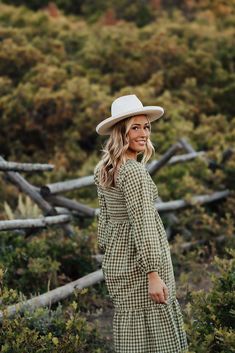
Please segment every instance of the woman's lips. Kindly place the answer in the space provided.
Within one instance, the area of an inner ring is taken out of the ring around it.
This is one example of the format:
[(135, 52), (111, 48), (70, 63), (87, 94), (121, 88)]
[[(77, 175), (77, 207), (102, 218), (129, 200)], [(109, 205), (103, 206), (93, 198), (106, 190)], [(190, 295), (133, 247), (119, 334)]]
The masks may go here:
[(146, 144), (146, 141), (137, 141), (137, 143), (143, 146)]

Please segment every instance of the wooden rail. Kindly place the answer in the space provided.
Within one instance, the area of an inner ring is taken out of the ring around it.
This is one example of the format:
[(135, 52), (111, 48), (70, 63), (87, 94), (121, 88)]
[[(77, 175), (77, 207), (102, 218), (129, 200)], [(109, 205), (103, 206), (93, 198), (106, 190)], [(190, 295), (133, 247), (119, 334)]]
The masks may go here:
[[(19, 220), (8, 220), (0, 221), (0, 231), (14, 229), (31, 229), (49, 226), (56, 224), (63, 228), (66, 235), (73, 235), (73, 230), (68, 222), (72, 221), (71, 213), (72, 211), (79, 215), (86, 217), (95, 217), (99, 215), (99, 208), (92, 208), (75, 201), (56, 194), (69, 191), (86, 186), (94, 185), (94, 177), (93, 175), (57, 183), (49, 184), (38, 187), (31, 184), (18, 172), (46, 171), (54, 169), (52, 165), (44, 164), (32, 164), (8, 162), (0, 155), (0, 170), (6, 175), (8, 180), (18, 187), (21, 191), (30, 197), (40, 208), (43, 212), (43, 218)], [(36, 308), (50, 305), (59, 301), (67, 297), (73, 293), (76, 288), (84, 288), (103, 280), (103, 275), (102, 270), (98, 270), (83, 277), (77, 280), (38, 296), (14, 305), (9, 306), (0, 313), (0, 322), (5, 317), (14, 317), (17, 312), (23, 313), (28, 308)], [(186, 162), (196, 158), (202, 158), (208, 166), (214, 170), (217, 168), (222, 168), (224, 163), (229, 159), (234, 151), (231, 149), (225, 151), (220, 164), (208, 159), (204, 151), (196, 152), (186, 139), (182, 138), (175, 144), (158, 160), (153, 161), (146, 166), (150, 174), (154, 174), (165, 165)], [(178, 221), (173, 212), (182, 208), (194, 205), (198, 203), (203, 204), (214, 202), (227, 197), (231, 192), (228, 190), (221, 190), (207, 195), (202, 195), (192, 196), (190, 200), (175, 200), (167, 202), (155, 202), (156, 209), (160, 212), (168, 212), (168, 216), (171, 217), (171, 223)], [(182, 246), (184, 250), (190, 249), (201, 243), (196, 244), (186, 243)], [(186, 150), (187, 154), (175, 155), (181, 149)], [(97, 261), (102, 260), (102, 255), (97, 254)], [(217, 238), (217, 242), (222, 242), (225, 237)], [(167, 235), (169, 240), (171, 234), (170, 231)], [(59, 212), (56, 207), (60, 208)]]
[(25, 310), (31, 309), (35, 309), (41, 307), (50, 306), (55, 303), (64, 299), (71, 295), (76, 289), (80, 289), (79, 290), (97, 283), (103, 280), (103, 274), (101, 269), (100, 269), (85, 276), (79, 279), (57, 288), (40, 295), (13, 305), (11, 305), (5, 308), (4, 311), (0, 311), (0, 323), (4, 318), (4, 317), (8, 318), (12, 318), (18, 313), (24, 313)]
[[(63, 229), (65, 234), (70, 236), (74, 234), (71, 226), (68, 222), (72, 220), (72, 215), (71, 211), (76, 215), (83, 217), (94, 217), (99, 215), (99, 210), (70, 199), (64, 196), (58, 195), (60, 193), (66, 192), (83, 187), (94, 185), (94, 176), (92, 175), (70, 180), (44, 185), (38, 187), (31, 184), (20, 174), (15, 170), (25, 172), (53, 170), (54, 166), (49, 164), (8, 162), (4, 158), (0, 156), (0, 171), (4, 172), (8, 180), (17, 186), (20, 190), (31, 198), (39, 207), (43, 212), (45, 218), (38, 220), (30, 220), (30, 222), (24, 222), (20, 220), (10, 221), (0, 221), (0, 230), (14, 229), (18, 222), (20, 228), (30, 228), (30, 224), (33, 228), (56, 224), (60, 224)], [(168, 150), (159, 160), (155, 160), (147, 164), (146, 168), (151, 175), (159, 171), (163, 166), (178, 163), (186, 162), (196, 158), (202, 158), (209, 166), (215, 168), (215, 164), (219, 169), (220, 165), (208, 159), (204, 151), (196, 152), (194, 148), (189, 144), (186, 138), (181, 138), (178, 142), (171, 146)], [(191, 200), (176, 200), (165, 202), (159, 202), (160, 197), (155, 205), (159, 212), (169, 212), (168, 216), (172, 218), (171, 212), (190, 206), (192, 206), (196, 203), (204, 204), (220, 200), (226, 197), (230, 194), (230, 190), (220, 190), (208, 195), (200, 195), (192, 196)], [(230, 149), (225, 152), (221, 161), (222, 164), (228, 160), (234, 151)], [(186, 150), (187, 154), (175, 155), (182, 149)], [(47, 221), (47, 216), (54, 216), (54, 222)], [(64, 215), (66, 218), (59, 217)]]

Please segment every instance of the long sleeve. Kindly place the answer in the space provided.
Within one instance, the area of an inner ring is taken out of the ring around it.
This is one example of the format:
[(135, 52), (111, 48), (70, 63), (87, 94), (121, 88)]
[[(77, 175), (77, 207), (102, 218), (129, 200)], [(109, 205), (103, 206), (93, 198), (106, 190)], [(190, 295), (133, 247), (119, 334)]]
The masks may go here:
[(98, 244), (99, 248), (103, 251), (105, 251), (106, 245), (106, 244), (107, 224), (109, 216), (108, 217), (105, 199), (104, 195), (101, 193), (99, 188), (97, 189), (99, 204), (100, 208), (98, 224), (98, 229), (97, 236)]
[(109, 217), (107, 213), (107, 209), (104, 195), (101, 191), (99, 186), (98, 175), (98, 170), (97, 165), (94, 170), (94, 181), (97, 188), (97, 193), (99, 204), (100, 212), (99, 210), (98, 219), (98, 225), (97, 236), (98, 246), (100, 250), (105, 251), (106, 245), (107, 224)]
[(134, 228), (133, 232), (135, 245), (137, 252), (137, 260), (140, 267), (146, 274), (153, 271), (158, 272), (161, 266), (162, 259), (161, 255), (160, 236), (160, 230), (159, 230), (155, 214), (156, 210), (153, 200), (152, 186), (150, 182), (144, 166), (138, 162), (133, 164), (132, 164), (124, 171), (121, 183), (121, 188), (125, 198), (128, 216)]

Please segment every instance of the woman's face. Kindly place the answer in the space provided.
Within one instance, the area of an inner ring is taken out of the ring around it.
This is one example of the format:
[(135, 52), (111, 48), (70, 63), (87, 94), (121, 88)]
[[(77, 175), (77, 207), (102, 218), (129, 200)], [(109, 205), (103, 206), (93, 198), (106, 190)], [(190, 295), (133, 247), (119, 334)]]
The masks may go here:
[(132, 158), (137, 158), (137, 154), (138, 152), (142, 152), (145, 150), (146, 146), (147, 139), (149, 138), (150, 134), (150, 124), (147, 119), (145, 115), (138, 115), (134, 117), (134, 118), (129, 131), (128, 132), (127, 136), (129, 136), (129, 144), (128, 155)]

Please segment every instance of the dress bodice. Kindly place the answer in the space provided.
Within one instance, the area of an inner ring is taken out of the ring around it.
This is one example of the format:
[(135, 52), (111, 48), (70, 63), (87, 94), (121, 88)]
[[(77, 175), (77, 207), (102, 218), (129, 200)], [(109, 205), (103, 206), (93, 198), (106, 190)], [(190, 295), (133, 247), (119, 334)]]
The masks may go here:
[[(98, 169), (95, 170), (94, 177), (95, 183), (99, 189), (99, 191), (104, 197), (106, 205), (107, 210), (107, 214), (111, 220), (121, 221), (128, 220), (128, 215), (127, 211), (126, 202), (121, 187), (122, 177), (124, 172), (125, 166), (129, 163), (137, 163), (140, 165), (141, 163), (131, 159), (128, 159), (126, 164), (121, 165), (120, 169), (119, 169), (116, 181), (116, 187), (111, 187), (107, 189), (100, 186), (98, 182)], [(148, 171), (145, 168), (146, 174), (146, 183), (150, 183), (149, 184), (152, 191), (152, 202), (154, 203), (158, 197), (158, 190), (156, 185), (152, 179)], [(117, 214), (117, 204), (119, 212)]]

